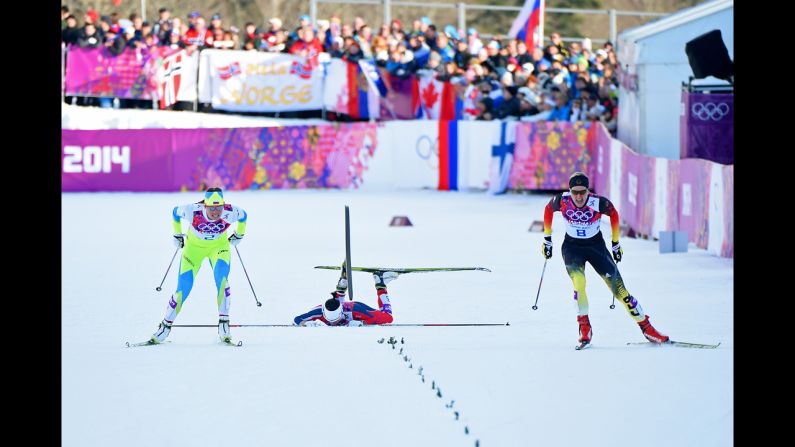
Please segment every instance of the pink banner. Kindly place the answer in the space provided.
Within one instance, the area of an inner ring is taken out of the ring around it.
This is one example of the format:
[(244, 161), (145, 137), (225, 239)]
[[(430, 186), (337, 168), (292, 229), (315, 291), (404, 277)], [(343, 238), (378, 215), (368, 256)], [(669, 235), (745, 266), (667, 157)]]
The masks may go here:
[(678, 175), (678, 181), (670, 185), (678, 187), (678, 191), (670, 191), (676, 193), (678, 202), (677, 214), (678, 218), (677, 226), (675, 229), (688, 232), (689, 241), (704, 249), (708, 246), (708, 218), (711, 166), (711, 162), (700, 159), (687, 159), (669, 163), (669, 165), (677, 165)]
[[(657, 188), (667, 188), (665, 208), (665, 222), (661, 222), (660, 231), (687, 231), (690, 242), (701, 248), (707, 249), (709, 245), (710, 182), (714, 163), (703, 159), (667, 160), (666, 185), (657, 184), (657, 158), (635, 154), (624, 144), (621, 149), (620, 191), (611, 191), (611, 145), (613, 141), (602, 125), (597, 123), (589, 132), (587, 145), (594, 158), (588, 168), (594, 191), (611, 199), (619, 209), (622, 222), (640, 234), (651, 235), (654, 220)], [(723, 204), (721, 209), (723, 222), (723, 236), (719, 254), (725, 257), (733, 257), (733, 209), (734, 187), (733, 166), (726, 166), (721, 168), (723, 187)], [(519, 141), (519, 133), (517, 133), (517, 149)]]
[(610, 184), (610, 174), (611, 146), (612, 138), (606, 127), (600, 122), (595, 122), (588, 131), (588, 144), (589, 150), (593, 157), (589, 167), (589, 177), (591, 180), (591, 187), (594, 192), (605, 197), (611, 197)]
[(217, 185), (229, 189), (345, 188), (360, 186), (367, 162), (373, 157), (377, 141), (375, 123), (348, 123), (338, 125), (277, 127), (238, 129), (223, 129), (224, 135), (216, 135), (204, 142), (204, 148), (193, 163), (182, 163), (193, 167), (184, 186), (190, 190), (201, 190), (210, 185)]
[(351, 123), (338, 125), (228, 129), (66, 130), (62, 130), (62, 191), (159, 191), (202, 190), (209, 186), (218, 186), (228, 189), (341, 188), (360, 187), (368, 163), (374, 154), (377, 143), (376, 123)]
[(151, 99), (156, 96), (156, 86), (155, 77), (160, 51), (151, 52), (147, 48), (134, 49), (128, 48), (116, 57), (106, 48), (92, 49), (70, 45), (66, 59), (65, 82), (65, 95), (100, 97), (111, 97), (141, 99)]
[(724, 236), (721, 251), (721, 256), (734, 258), (733, 243), (733, 222), (734, 214), (733, 210), (734, 198), (734, 180), (733, 165), (722, 168), (723, 184), (723, 198), (724, 214), (723, 218), (724, 228)]
[(590, 122), (582, 122), (538, 121), (540, 122), (517, 123), (515, 152), (509, 179), (509, 189), (548, 189), (559, 190), (568, 188), (568, 179), (574, 171), (587, 171), (591, 158), (586, 142)]
[(623, 145), (622, 152), (622, 173), (620, 198), (613, 197), (614, 201), (620, 203), (620, 215), (629, 226), (639, 233), (647, 235), (651, 234), (654, 217), (653, 211), (655, 180), (655, 158), (639, 155)]
[(62, 191), (173, 191), (172, 153), (173, 149), (171, 131), (163, 129), (143, 129), (141, 130), (62, 130)]

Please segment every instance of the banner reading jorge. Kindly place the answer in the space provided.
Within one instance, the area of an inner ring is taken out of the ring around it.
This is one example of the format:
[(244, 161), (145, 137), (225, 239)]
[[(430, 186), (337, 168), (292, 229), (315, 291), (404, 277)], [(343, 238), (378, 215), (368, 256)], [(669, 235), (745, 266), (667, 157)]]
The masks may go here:
[(323, 104), (322, 87), (322, 67), (314, 67), (304, 58), (286, 54), (242, 51), (216, 50), (206, 50), (201, 53), (199, 76), (199, 101), (212, 104), (213, 108), (222, 110), (252, 112), (276, 112), (321, 109)]

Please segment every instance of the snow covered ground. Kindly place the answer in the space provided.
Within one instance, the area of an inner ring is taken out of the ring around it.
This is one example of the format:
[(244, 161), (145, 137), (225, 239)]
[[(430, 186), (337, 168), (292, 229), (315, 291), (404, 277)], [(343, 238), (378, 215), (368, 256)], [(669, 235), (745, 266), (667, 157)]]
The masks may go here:
[[(548, 196), (416, 191), (227, 191), (227, 200), (246, 209), (250, 215), (246, 238), (238, 248), (263, 307), (257, 307), (236, 254), (232, 257), (232, 322), (240, 324), (291, 323), (292, 317), (324, 301), (336, 283), (337, 272), (313, 269), (314, 265), (336, 265), (344, 258), (344, 204), (351, 206), (352, 264), (366, 266), (486, 266), (494, 272), (408, 273), (389, 285), (396, 323), (508, 323), (500, 327), (233, 328), (233, 335), (245, 343), (240, 349), (219, 345), (215, 328), (174, 328), (167, 345), (127, 349), (123, 343), (146, 340), (164, 315), (169, 296), (176, 286), (176, 260), (160, 293), (155, 291), (172, 256), (170, 213), (173, 206), (200, 200), (199, 193), (147, 194), (107, 193), (62, 194), (62, 437), (64, 446), (230, 445), (247, 446), (499, 446), (725, 446), (733, 444), (733, 262), (692, 247), (688, 253), (660, 255), (656, 242), (624, 238), (624, 260), (618, 264), (630, 292), (636, 296), (656, 327), (676, 340), (722, 344), (713, 350), (626, 346), (644, 340), (639, 328), (620, 306), (610, 311), (611, 294), (589, 266), (586, 273), (594, 336), (592, 349), (574, 351), (577, 337), (576, 307), (560, 253), (564, 230), (560, 215), (554, 217), (554, 257), (548, 262), (536, 312), (532, 309), (544, 261), (540, 253), (541, 234), (527, 232), (533, 220), (541, 220)], [(176, 324), (217, 324), (213, 280), (205, 264)], [(374, 305), (376, 299), (370, 275), (354, 274), (355, 299)], [(387, 226), (393, 216), (408, 215), (415, 226), (399, 228)], [(396, 336), (409, 362), (378, 338)], [(605, 217), (602, 232), (609, 234)]]

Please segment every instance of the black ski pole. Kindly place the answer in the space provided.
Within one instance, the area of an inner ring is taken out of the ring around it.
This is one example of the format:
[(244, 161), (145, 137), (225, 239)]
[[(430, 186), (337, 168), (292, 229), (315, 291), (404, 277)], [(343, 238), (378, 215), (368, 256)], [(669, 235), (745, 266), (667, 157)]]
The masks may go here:
[(543, 278), (547, 261), (549, 259), (545, 259), (544, 265), (542, 271), (541, 279), (539, 285), (537, 295), (535, 300), (535, 304), (532, 307), (533, 310), (537, 310), (537, 304), (540, 293), (541, 285), (543, 281)]
[(257, 305), (259, 307), (261, 307), (261, 302), (259, 302), (257, 298), (249, 277), (241, 257), (237, 248), (235, 245), (235, 249), (237, 253), (245, 274), (249, 283), (251, 289)]
[(349, 301), (354, 301), (353, 280), (351, 261), (350, 236), (350, 225), (349, 208), (346, 204), (345, 209), (345, 238), (346, 256), (345, 260), (347, 281), (348, 289), (348, 293)]
[(176, 255), (180, 248), (178, 247), (173, 255), (163, 279), (158, 287), (156, 287), (156, 291), (158, 291), (158, 292), (162, 290), (162, 286), (166, 278), (174, 259), (175, 259)]

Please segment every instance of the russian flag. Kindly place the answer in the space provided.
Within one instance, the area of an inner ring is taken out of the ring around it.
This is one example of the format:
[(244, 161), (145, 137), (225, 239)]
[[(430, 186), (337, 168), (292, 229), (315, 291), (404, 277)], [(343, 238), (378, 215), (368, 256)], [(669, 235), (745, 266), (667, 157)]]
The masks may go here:
[(348, 113), (352, 118), (361, 119), (376, 119), (380, 117), (380, 109), (379, 96), (385, 96), (387, 91), (385, 84), (380, 78), (373, 61), (359, 61), (359, 63), (346, 62), (348, 91), (349, 96), (348, 101)]
[[(510, 38), (518, 38), (526, 43), (528, 50), (531, 50), (537, 46), (543, 46), (543, 17), (545, 4), (544, 0), (525, 0), (525, 4), (520, 11), (511, 28), (509, 34)], [(536, 32), (539, 31), (539, 25), (541, 25), (540, 30), (540, 37), (536, 38)]]
[(440, 120), (438, 126), (439, 173), (438, 190), (459, 190), (459, 149), (458, 126), (458, 120)]

